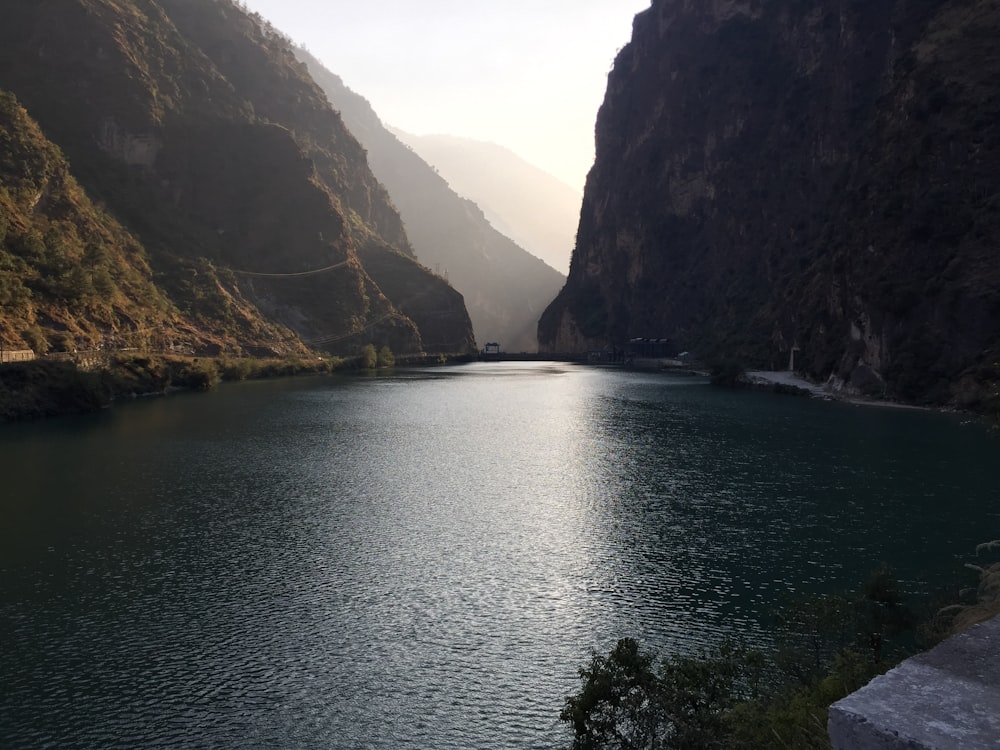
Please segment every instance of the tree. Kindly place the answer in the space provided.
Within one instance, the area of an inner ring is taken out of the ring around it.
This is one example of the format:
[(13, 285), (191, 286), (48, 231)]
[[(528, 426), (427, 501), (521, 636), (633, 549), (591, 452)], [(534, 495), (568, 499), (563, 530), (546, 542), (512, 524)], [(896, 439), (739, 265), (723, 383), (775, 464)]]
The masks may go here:
[(37, 355), (45, 354), (49, 348), (48, 342), (41, 328), (36, 325), (34, 325), (21, 332), (21, 337)]
[(626, 638), (620, 640), (607, 657), (594, 654), (589, 665), (578, 672), (584, 684), (579, 694), (568, 698), (560, 716), (561, 720), (572, 724), (575, 737), (573, 750), (621, 749), (656, 747), (655, 739), (660, 733), (659, 724), (661, 717), (657, 701), (657, 678), (652, 668), (652, 654), (640, 652), (637, 640)]
[(871, 648), (873, 661), (878, 662), (882, 659), (883, 642), (885, 638), (893, 638), (912, 629), (915, 624), (915, 618), (911, 609), (904, 603), (904, 596), (890, 566), (883, 563), (880, 567), (873, 571), (866, 581), (861, 595), (857, 601), (860, 646)]
[(363, 369), (375, 369), (378, 361), (374, 345), (369, 343), (362, 347), (360, 355), (360, 364)]
[(112, 277), (107, 268), (102, 266), (94, 270), (92, 276), (92, 282), (94, 290), (102, 299), (109, 303), (113, 294), (116, 290), (116, 286)]
[(379, 350), (377, 357), (377, 366), (381, 368), (385, 367), (390, 368), (395, 365), (395, 359), (393, 354), (389, 347), (386, 345)]
[[(635, 639), (622, 639), (606, 657), (594, 654), (589, 664), (580, 671), (582, 690), (568, 699), (559, 718), (573, 727), (573, 750), (648, 750), (720, 748), (776, 750), (792, 747), (810, 750), (829, 747), (825, 726), (828, 707), (888, 668), (900, 656), (899, 645), (892, 641), (912, 626), (913, 618), (889, 566), (882, 565), (870, 575), (861, 592), (802, 598), (780, 613), (774, 654), (768, 655), (725, 642), (714, 652), (696, 657), (672, 655), (657, 664), (652, 654), (642, 651)], [(895, 648), (883, 649), (883, 640)]]
[(826, 673), (833, 660), (841, 650), (854, 643), (856, 632), (855, 600), (847, 593), (807, 596), (790, 602), (777, 613), (777, 630), (774, 656), (777, 667), (785, 677), (796, 683), (808, 685)]
[(673, 655), (654, 669), (652, 654), (641, 651), (635, 639), (621, 639), (607, 657), (595, 654), (588, 666), (580, 670), (583, 686), (579, 694), (569, 697), (560, 718), (573, 726), (574, 736), (573, 750), (665, 750), (669, 748), (714, 748), (726, 746), (725, 739), (729, 734), (726, 713), (740, 702), (758, 699), (764, 666), (763, 654), (724, 642), (713, 656), (692, 657)]

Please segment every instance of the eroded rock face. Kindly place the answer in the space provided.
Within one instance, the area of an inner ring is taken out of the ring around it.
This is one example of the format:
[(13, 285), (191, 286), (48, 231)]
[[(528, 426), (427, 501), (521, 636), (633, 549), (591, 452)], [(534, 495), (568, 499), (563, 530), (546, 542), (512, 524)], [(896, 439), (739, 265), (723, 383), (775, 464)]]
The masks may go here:
[(1000, 12), (994, 3), (935, 0), (810, 1), (658, 0), (635, 20), (632, 40), (615, 62), (597, 124), (597, 159), (587, 183), (576, 248), (567, 285), (539, 322), (541, 349), (559, 351), (620, 346), (632, 337), (670, 338), (678, 349), (737, 358), (757, 367), (782, 367), (797, 344), (796, 363), (810, 375), (909, 400), (987, 404), (994, 395), (1000, 327), (1000, 202), (995, 171), (1000, 165), (1000, 133), (996, 124), (1000, 59), (988, 42), (1000, 31)]

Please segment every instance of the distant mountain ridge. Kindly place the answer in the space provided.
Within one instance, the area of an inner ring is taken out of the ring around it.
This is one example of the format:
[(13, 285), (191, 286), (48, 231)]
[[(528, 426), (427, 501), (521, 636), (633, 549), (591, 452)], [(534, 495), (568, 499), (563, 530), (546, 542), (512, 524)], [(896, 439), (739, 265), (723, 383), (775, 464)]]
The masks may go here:
[(432, 165), (459, 195), (474, 201), (483, 211), (493, 226), (533, 254), (564, 274), (568, 272), (582, 200), (582, 193), (506, 148), (494, 143), (447, 135), (416, 135), (391, 127), (390, 131)]
[[(415, 261), (400, 216), (366, 164), (364, 151), (293, 54), (288, 40), (257, 16), (250, 16), (232, 0), (40, 0), (5, 4), (0, 12), (0, 88), (13, 92), (50, 141), (58, 145), (83, 189), (120, 222), (148, 263), (157, 291), (148, 302), (167, 306), (180, 322), (172, 329), (185, 345), (206, 353), (304, 350), (304, 344), (348, 355), (367, 343), (390, 346), (397, 353), (465, 353), (475, 350), (473, 331), (460, 293)], [(87, 325), (73, 326), (37, 311), (22, 310), (0, 333), (7, 345), (25, 345), (25, 321), (32, 317), (47, 347), (91, 345), (102, 336), (135, 336), (141, 323), (123, 308), (96, 320), (92, 308), (79, 305), (73, 313)], [(95, 267), (55, 205), (36, 200), (33, 218), (46, 248), (58, 246), (66, 259), (82, 258), (87, 273)], [(3, 250), (30, 264), (17, 272), (26, 280), (56, 272), (44, 256), (33, 260), (20, 251), (19, 226)], [(63, 303), (55, 293), (35, 299), (55, 312)], [(42, 196), (58, 187), (50, 179), (36, 184)], [(14, 173), (9, 170), (0, 187), (10, 192)]]
[(446, 277), (463, 296), (479, 343), (498, 341), (507, 351), (535, 351), (537, 347), (537, 319), (564, 283), (564, 276), (493, 228), (478, 205), (457, 195), (439, 174), (384, 126), (366, 99), (351, 90), (305, 49), (296, 50), (347, 126), (365, 148), (372, 171), (387, 190), (404, 221), (407, 235), (420, 262)]

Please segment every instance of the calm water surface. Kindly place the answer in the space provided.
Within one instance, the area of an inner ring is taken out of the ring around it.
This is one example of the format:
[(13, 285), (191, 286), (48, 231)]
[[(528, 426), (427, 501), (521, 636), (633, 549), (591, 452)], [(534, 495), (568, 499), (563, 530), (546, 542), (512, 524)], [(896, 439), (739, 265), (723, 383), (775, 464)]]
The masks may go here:
[(938, 414), (875, 409), (713, 389), (699, 379), (543, 364), (500, 363), (355, 377), (240, 384), (209, 394), (136, 402), (93, 417), (0, 427), (0, 743), (5, 748), (553, 748), (567, 743), (557, 715), (592, 647), (607, 650), (620, 636), (635, 636), (654, 647), (691, 652), (731, 634), (763, 640), (770, 612), (791, 594), (854, 587), (882, 560), (890, 561), (911, 588), (927, 591), (952, 579), (977, 544), (1000, 531), (998, 442), (984, 428)]

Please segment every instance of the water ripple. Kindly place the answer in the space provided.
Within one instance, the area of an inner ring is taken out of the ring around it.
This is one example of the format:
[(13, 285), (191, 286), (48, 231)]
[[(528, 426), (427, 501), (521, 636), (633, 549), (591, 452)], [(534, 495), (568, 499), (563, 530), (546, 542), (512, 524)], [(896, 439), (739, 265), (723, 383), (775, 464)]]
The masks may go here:
[[(567, 741), (557, 715), (591, 647), (603, 650), (628, 634), (657, 647), (692, 653), (729, 635), (764, 640), (770, 611), (789, 593), (853, 586), (874, 563), (888, 556), (915, 581), (979, 541), (985, 488), (996, 486), (997, 470), (980, 458), (993, 449), (982, 436), (923, 415), (839, 413), (831, 405), (710, 390), (697, 380), (552, 366), (503, 364), (399, 373), (395, 378), (299, 381), (230, 387), (213, 396), (138, 404), (86, 422), (0, 433), (0, 475), (15, 477), (4, 508), (19, 525), (0, 539), (0, 733), (6, 747), (552, 748)], [(16, 467), (26, 466), (43, 481), (19, 483)]]

